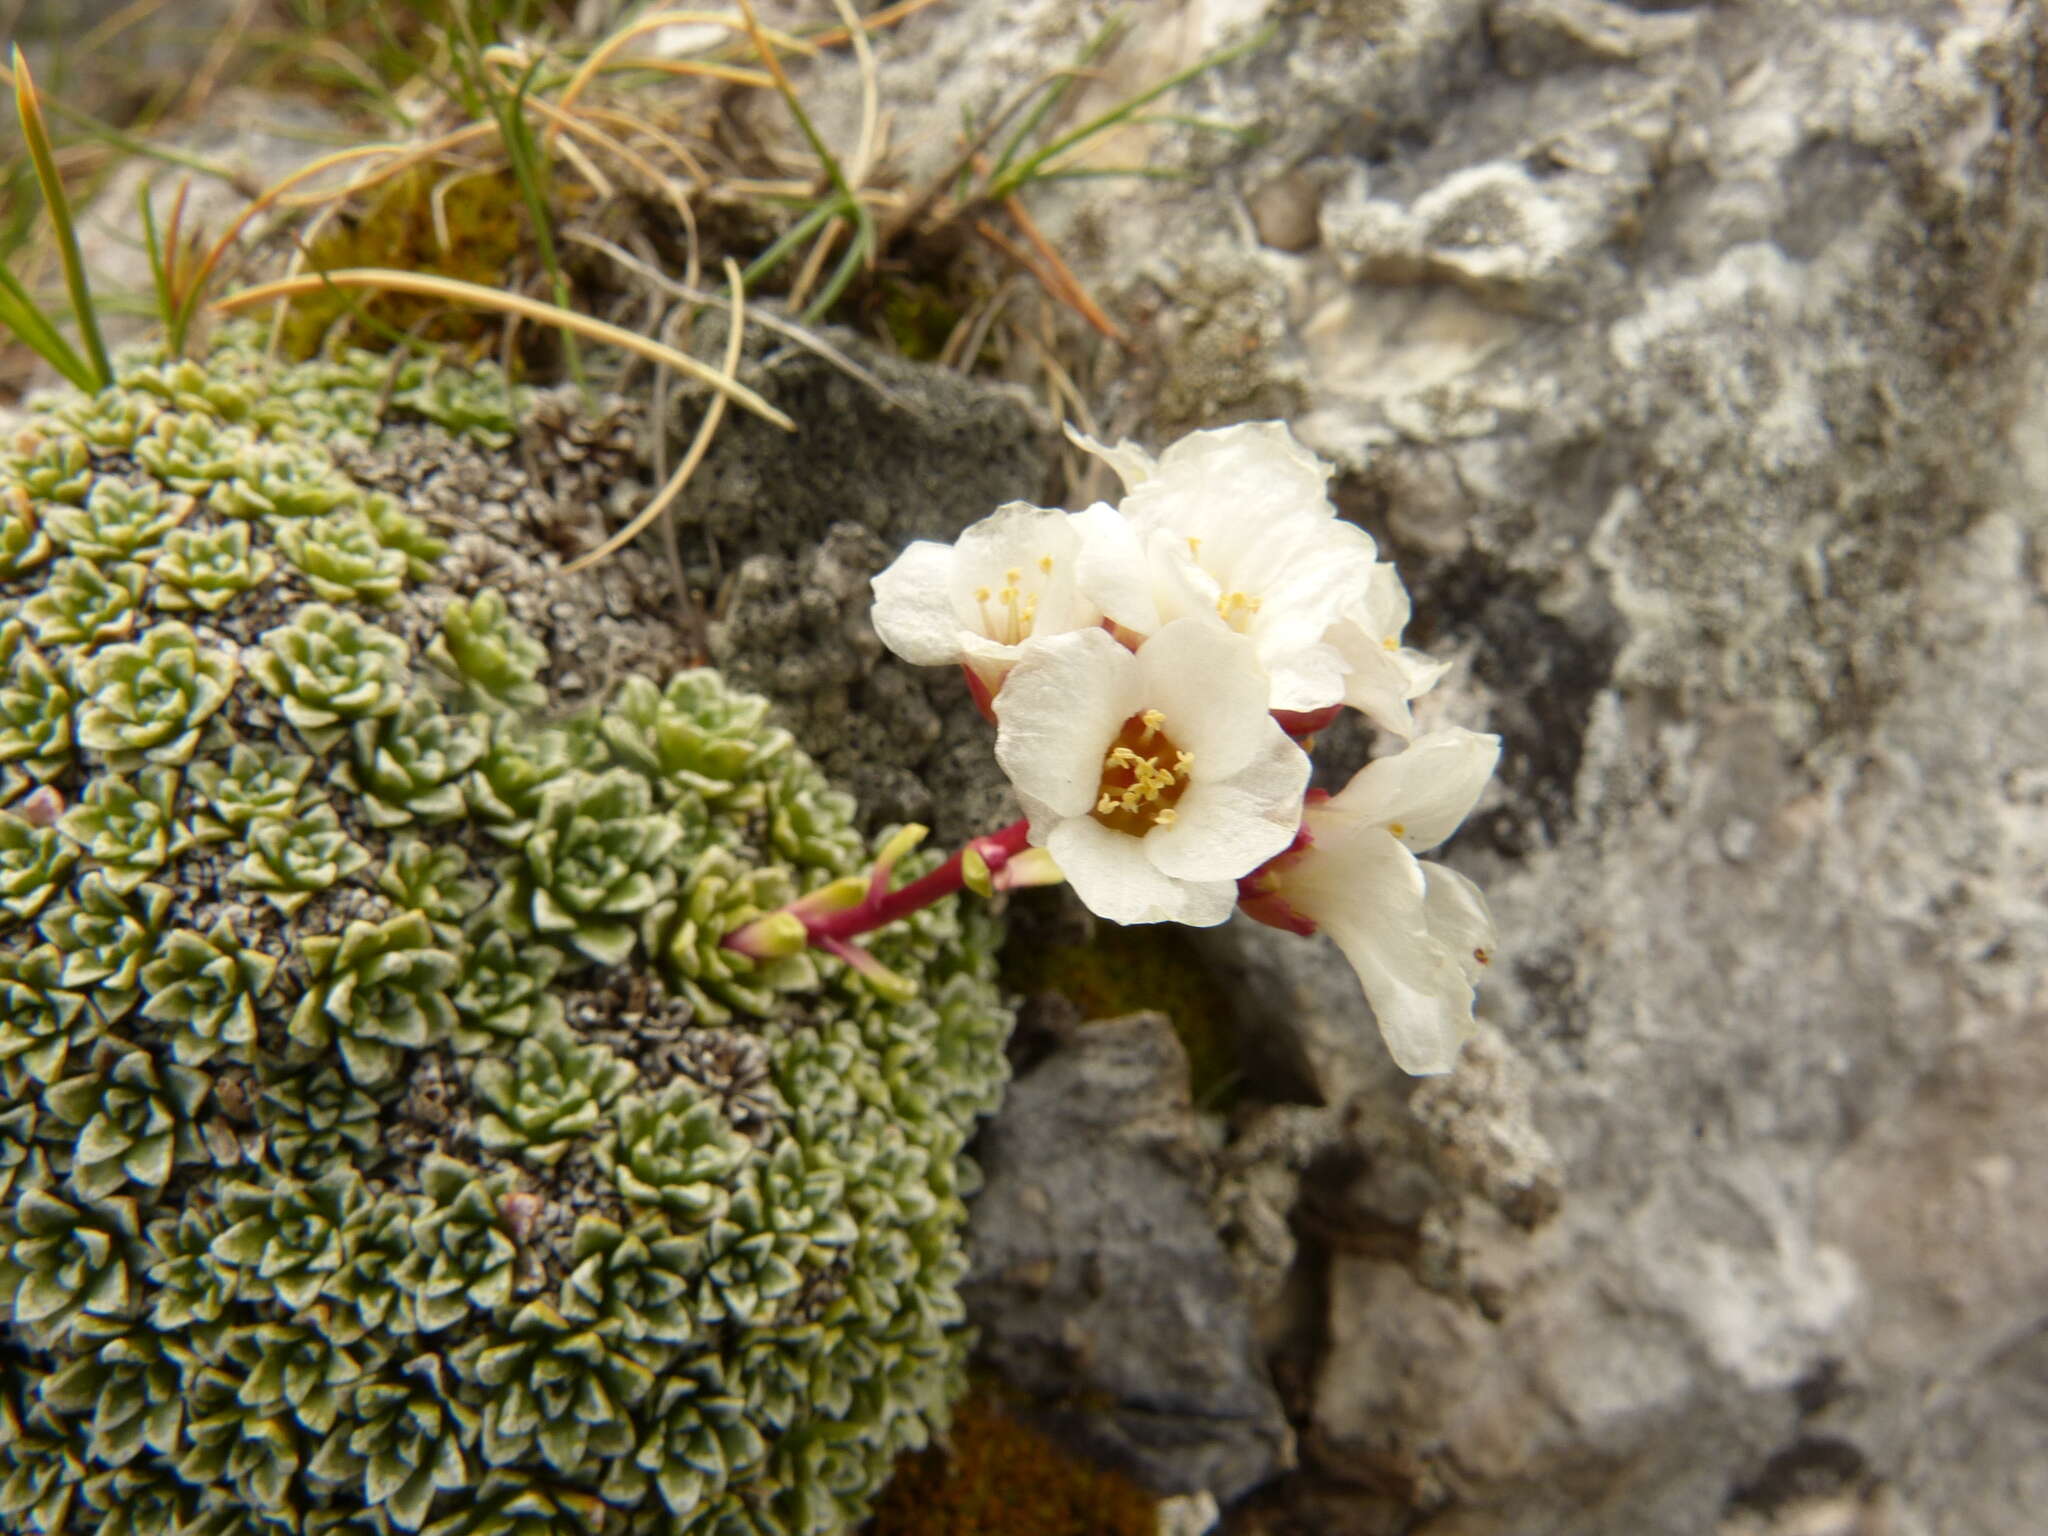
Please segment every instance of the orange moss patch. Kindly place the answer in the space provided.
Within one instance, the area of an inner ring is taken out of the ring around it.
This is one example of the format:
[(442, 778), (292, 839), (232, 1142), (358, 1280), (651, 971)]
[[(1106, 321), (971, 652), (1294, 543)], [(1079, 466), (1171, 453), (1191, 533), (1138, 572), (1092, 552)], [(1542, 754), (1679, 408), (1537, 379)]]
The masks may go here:
[(867, 1536), (1152, 1536), (1157, 1527), (1156, 1501), (1123, 1475), (1068, 1454), (1045, 1435), (1011, 1416), (991, 1389), (977, 1385), (955, 1409), (949, 1445), (900, 1458), (892, 1480), (881, 1497)]

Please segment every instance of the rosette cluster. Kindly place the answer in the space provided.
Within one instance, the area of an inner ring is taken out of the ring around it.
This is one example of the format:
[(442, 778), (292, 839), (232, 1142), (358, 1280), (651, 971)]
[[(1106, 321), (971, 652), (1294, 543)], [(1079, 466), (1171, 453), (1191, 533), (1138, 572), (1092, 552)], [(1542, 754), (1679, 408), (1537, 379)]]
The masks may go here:
[[(1029, 843), (1044, 850), (1092, 912), (1118, 923), (1221, 924), (1234, 910), (1301, 935), (1327, 930), (1355, 969), (1396, 1062), (1413, 1074), (1449, 1071), (1473, 1024), (1474, 988), (1496, 942), (1485, 899), (1467, 878), (1415, 856), (1448, 838), (1476, 804), (1498, 760), (1499, 738), (1454, 728), (1418, 735), (1411, 707), (1448, 669), (1402, 641), (1411, 606), (1399, 577), (1363, 530), (1339, 517), (1326, 489), (1331, 471), (1278, 422), (1193, 433), (1155, 457), (1126, 441), (1112, 448), (1074, 435), (1123, 481), (1123, 498), (1074, 512), (1011, 502), (946, 544), (918, 541), (874, 581), (874, 627), (892, 651), (917, 665), (957, 665), (996, 732), (995, 753), (1027, 818)], [(1333, 795), (1310, 790), (1309, 740), (1349, 707), (1401, 744)]]

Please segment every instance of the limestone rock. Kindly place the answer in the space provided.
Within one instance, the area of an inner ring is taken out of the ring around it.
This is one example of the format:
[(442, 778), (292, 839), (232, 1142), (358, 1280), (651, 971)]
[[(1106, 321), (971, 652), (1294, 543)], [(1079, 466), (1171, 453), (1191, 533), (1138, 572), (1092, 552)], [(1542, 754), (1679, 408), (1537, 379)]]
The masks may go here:
[(1288, 1463), (1292, 1439), (1253, 1346), (1249, 1312), (1207, 1208), (1210, 1163), (1190, 1106), (1186, 1058), (1162, 1014), (1142, 1014), (1074, 1026), (1053, 1052), (1013, 1080), (1004, 1110), (978, 1145), (986, 1180), (970, 1217), (974, 1266), (966, 1291), (985, 1355), (1010, 1382), (1033, 1394), (1056, 1425), (1162, 1492), (1236, 1497)]
[[(1210, 178), (1214, 191), (1087, 181), (1041, 190), (1032, 209), (1100, 297), (1153, 317), (1125, 367), (1118, 428), (1146, 439), (1281, 408), (1339, 469), (1339, 506), (1378, 534), (1416, 593), (1416, 640), (1461, 663), (1421, 716), (1504, 734), (1501, 785), (1449, 854), (1494, 900), (1503, 950), (1482, 1008), (1497, 1036), (1446, 1085), (1395, 1081), (1334, 955), (1280, 935), (1216, 933), (1268, 1057), (1289, 1065), (1304, 1105), (1248, 1111), (1218, 1194), (1274, 1349), (1303, 1351), (1288, 1390), (1308, 1469), (1234, 1512), (1235, 1531), (1496, 1533), (2025, 1532), (2039, 1528), (2048, 1423), (2038, 1355), (2048, 1298), (2048, 1078), (2038, 1045), (2048, 1007), (2048, 560), (2048, 290), (2048, 18), (2037, 3), (1627, 4), (1582, 0), (1319, 0), (1319, 4), (1155, 7), (1136, 57), (1155, 78), (1266, 15), (1282, 28), (1273, 47), (1190, 88), (1178, 106), (1262, 131), (1252, 150), (1158, 128), (1143, 153)], [(1059, 64), (1088, 7), (1024, 3), (983, 55), (972, 26), (928, 12), (888, 39), (912, 70), (949, 71), (945, 112)], [(1375, 744), (1332, 731), (1320, 767), (1337, 783)]]

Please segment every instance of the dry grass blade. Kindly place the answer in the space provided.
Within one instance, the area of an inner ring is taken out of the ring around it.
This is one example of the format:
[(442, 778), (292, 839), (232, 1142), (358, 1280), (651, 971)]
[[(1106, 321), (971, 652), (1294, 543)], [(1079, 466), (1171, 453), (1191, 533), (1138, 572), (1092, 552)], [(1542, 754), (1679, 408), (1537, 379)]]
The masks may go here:
[(1054, 257), (1055, 267), (1048, 267), (985, 219), (977, 219), (973, 227), (975, 232), (1031, 275), (1049, 296), (1072, 307), (1092, 326), (1107, 338), (1121, 342), (1125, 339), (1121, 331), (1078, 286), (1063, 262)]
[(1053, 296), (1066, 302), (1102, 335), (1121, 344), (1127, 341), (1126, 333), (1099, 307), (1059, 252), (1043, 234), (1018, 197), (1012, 195), (1004, 200), (1004, 208), (1030, 245), (1054, 276), (1058, 286), (1053, 291)]
[[(745, 23), (728, 13), (697, 11), (658, 11), (639, 18), (608, 36), (583, 62), (568, 81), (556, 103), (559, 110), (569, 111), (599, 73), (608, 67), (667, 67), (662, 62), (637, 59), (621, 62), (617, 56), (635, 40), (671, 25), (704, 25), (720, 27), (738, 33), (746, 31)], [(811, 46), (787, 35), (773, 34), (782, 45), (801, 52), (813, 51)], [(714, 68), (699, 68), (683, 72), (714, 74)], [(552, 129), (549, 136), (550, 146), (555, 133)], [(667, 61), (682, 64), (690, 61)]]
[(567, 329), (590, 341), (607, 344), (660, 363), (712, 387), (721, 397), (786, 430), (795, 431), (794, 420), (726, 372), (719, 371), (686, 353), (607, 322), (521, 295), (431, 274), (381, 269), (345, 269), (302, 275), (256, 285), (217, 301), (214, 307), (222, 313), (234, 313), (275, 301), (298, 297), (330, 287), (359, 288), (406, 293), (513, 314), (546, 325)]
[(899, 0), (896, 4), (884, 7), (862, 21), (857, 18), (846, 26), (826, 31), (810, 38), (811, 45), (818, 48), (834, 47), (846, 42), (859, 33), (870, 34), (884, 29), (943, 0)]
[(835, 8), (848, 29), (859, 70), (862, 98), (860, 135), (846, 180), (853, 186), (861, 186), (874, 162), (880, 118), (878, 68), (867, 34), (849, 0), (832, 0)]
[[(644, 509), (601, 545), (570, 563), (564, 570), (572, 573), (586, 568), (628, 544), (674, 503), (701, 463), (722, 420), (728, 395), (724, 391), (713, 397), (678, 468)], [(724, 264), (731, 291), (731, 319), (723, 370), (727, 382), (738, 388), (733, 378), (740, 359), (745, 320), (744, 281), (736, 262), (728, 256)], [(665, 430), (665, 423), (656, 423), (656, 431)]]
[[(908, 411), (912, 403), (873, 372), (817, 333), (772, 311), (757, 308), (748, 312), (748, 320), (815, 354), (864, 385), (892, 407)], [(573, 242), (601, 252), (681, 302), (729, 310), (732, 301), (687, 282), (670, 278), (649, 263), (605, 238), (570, 230), (567, 237)]]

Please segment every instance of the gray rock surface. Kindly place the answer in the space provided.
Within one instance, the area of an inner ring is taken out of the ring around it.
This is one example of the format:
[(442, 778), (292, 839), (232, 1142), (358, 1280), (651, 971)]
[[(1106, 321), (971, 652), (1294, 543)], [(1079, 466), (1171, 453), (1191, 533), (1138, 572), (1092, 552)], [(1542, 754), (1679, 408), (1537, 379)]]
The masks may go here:
[[(1103, 153), (1210, 172), (1209, 190), (1086, 181), (1037, 190), (1032, 208), (1112, 311), (1146, 318), (1104, 414), (1154, 444), (1189, 426), (1281, 411), (1340, 469), (1339, 504), (1381, 537), (1417, 595), (1415, 638), (1462, 663), (1424, 718), (1499, 730), (1508, 741), (1500, 787), (1449, 855), (1492, 894), (1503, 937), (1477, 1055), (1447, 1086), (1392, 1075), (1334, 954), (1275, 934), (1222, 932), (1215, 945), (1309, 1103), (1247, 1110), (1217, 1195), (1303, 1438), (1306, 1468), (1235, 1512), (1237, 1531), (1513, 1536), (1834, 1531), (2022, 1536), (2041, 1529), (2048, 1446), (2041, 1340), (2048, 1325), (2048, 587), (2047, 16), (2034, 0), (1828, 0), (1680, 5), (1574, 0), (1249, 0), (1154, 7), (1088, 97), (1097, 106), (1272, 12), (1280, 40), (1187, 93), (1179, 105), (1263, 130), (1252, 151), (1156, 126)], [(933, 133), (898, 132), (943, 161), (946, 126), (1066, 58), (1100, 12), (1070, 0), (1025, 0), (988, 19), (929, 12), (889, 34), (886, 66), (932, 88)], [(1323, 767), (1340, 779), (1374, 744), (1332, 732)]]
[[(679, 536), (696, 588), (720, 594), (708, 632), (709, 656), (738, 683), (773, 697), (810, 752), (880, 822), (921, 821), (950, 845), (1016, 815), (991, 751), (992, 731), (969, 706), (958, 674), (902, 664), (884, 651), (868, 620), (870, 578), (916, 537), (947, 539), (1006, 500), (1050, 500), (1056, 427), (1019, 392), (860, 351), (887, 383), (891, 399), (807, 354), (785, 354), (751, 380), (804, 426), (792, 435), (736, 412), (726, 420), (679, 511)], [(692, 429), (702, 402), (683, 402), (684, 430)]]
[(1254, 1348), (1253, 1330), (1238, 1278), (1218, 1238), (1205, 1197), (1213, 1172), (1190, 1101), (1187, 1061), (1166, 1017), (1154, 1013), (1071, 1025), (1050, 1052), (1012, 1081), (1004, 1111), (984, 1132), (977, 1152), (986, 1183), (973, 1204), (969, 1235), (974, 1267), (963, 1292), (982, 1334), (981, 1353), (1011, 1384), (1033, 1394), (1053, 1427), (1162, 1492), (1236, 1497), (1292, 1463), (1292, 1435)]

